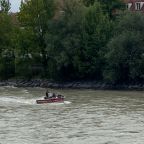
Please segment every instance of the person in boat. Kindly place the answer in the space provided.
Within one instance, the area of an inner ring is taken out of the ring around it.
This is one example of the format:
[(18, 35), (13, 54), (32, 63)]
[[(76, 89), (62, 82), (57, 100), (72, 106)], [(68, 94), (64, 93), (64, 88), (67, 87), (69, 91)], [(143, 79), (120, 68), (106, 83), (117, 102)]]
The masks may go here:
[(58, 95), (58, 98), (61, 98), (60, 92)]
[(52, 97), (55, 98), (56, 98), (56, 95), (54, 93)]
[(46, 94), (45, 100), (46, 99), (50, 98), (49, 97), (49, 93), (50, 93), (47, 89)]

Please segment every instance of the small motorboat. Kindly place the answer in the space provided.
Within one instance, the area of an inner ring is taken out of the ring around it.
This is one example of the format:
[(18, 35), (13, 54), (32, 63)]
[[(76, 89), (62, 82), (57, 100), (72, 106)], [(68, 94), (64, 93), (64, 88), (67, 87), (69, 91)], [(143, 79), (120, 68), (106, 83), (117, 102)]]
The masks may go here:
[(66, 98), (63, 96), (59, 97), (56, 97), (42, 100), (36, 100), (36, 103), (39, 104), (48, 103), (52, 103), (62, 101)]

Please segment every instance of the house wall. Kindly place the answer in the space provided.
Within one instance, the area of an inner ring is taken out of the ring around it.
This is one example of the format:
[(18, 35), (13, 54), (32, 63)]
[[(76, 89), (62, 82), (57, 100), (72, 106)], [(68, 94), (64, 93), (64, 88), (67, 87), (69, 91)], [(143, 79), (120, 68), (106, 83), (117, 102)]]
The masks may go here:
[[(144, 12), (144, 0), (125, 0), (123, 1), (127, 4), (129, 4), (127, 3), (132, 4), (130, 8), (131, 11), (136, 11), (134, 12), (139, 11)], [(142, 6), (140, 10), (136, 10), (136, 6), (134, 5), (137, 3), (141, 3), (141, 7)]]
[(12, 17), (12, 23), (16, 25), (17, 23), (17, 13), (11, 13)]

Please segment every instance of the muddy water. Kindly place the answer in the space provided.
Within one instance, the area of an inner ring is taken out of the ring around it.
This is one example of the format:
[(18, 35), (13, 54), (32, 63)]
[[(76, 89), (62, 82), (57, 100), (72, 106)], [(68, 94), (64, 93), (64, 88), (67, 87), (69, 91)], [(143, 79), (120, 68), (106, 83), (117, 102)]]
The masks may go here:
[(132, 92), (120, 91), (105, 91), (83, 90), (60, 90), (50, 89), (51, 92), (56, 94), (59, 93), (66, 96), (66, 98), (64, 102), (48, 104), (36, 104), (35, 100), (44, 98), (46, 89), (38, 88), (25, 88), (5, 87), (1, 87), (0, 90), (0, 144), (144, 144), (144, 136), (143, 138), (144, 130), (144, 92), (138, 92), (130, 91)]

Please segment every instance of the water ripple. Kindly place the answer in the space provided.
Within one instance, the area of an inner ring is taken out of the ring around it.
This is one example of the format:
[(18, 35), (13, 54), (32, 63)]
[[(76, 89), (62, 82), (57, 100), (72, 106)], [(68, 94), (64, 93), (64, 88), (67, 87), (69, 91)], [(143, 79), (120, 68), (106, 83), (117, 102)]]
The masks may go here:
[(144, 112), (143, 114), (144, 106), (143, 93), (139, 92), (106, 91), (70, 90), (55, 90), (51, 89), (50, 91), (59, 92), (64, 95), (67, 96), (65, 101), (63, 102), (39, 105), (34, 102), (38, 99), (43, 99), (44, 96), (41, 96), (45, 93), (45, 89), (39, 88), (34, 89), (12, 88), (0, 88), (0, 139), (2, 144), (144, 144), (144, 138), (143, 136), (144, 130), (143, 126), (144, 122)]

